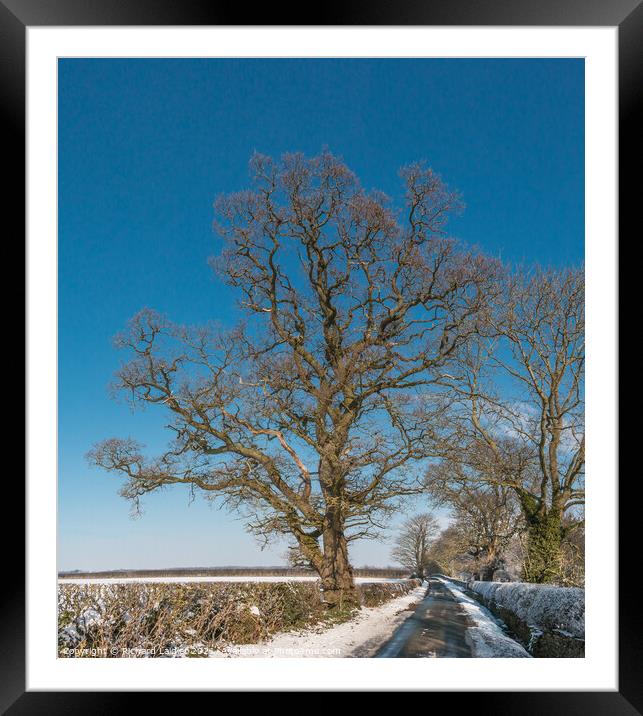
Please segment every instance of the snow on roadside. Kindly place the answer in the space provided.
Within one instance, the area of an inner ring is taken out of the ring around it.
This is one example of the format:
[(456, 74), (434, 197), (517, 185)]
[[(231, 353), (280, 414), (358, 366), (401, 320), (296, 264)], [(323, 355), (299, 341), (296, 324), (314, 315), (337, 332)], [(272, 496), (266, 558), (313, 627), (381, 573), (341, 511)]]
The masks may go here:
[[(315, 581), (319, 578), (315, 576), (236, 576), (178, 576), (144, 577), (71, 578), (63, 577), (58, 580), (60, 584), (114, 584), (137, 583), (212, 583), (216, 582), (239, 583), (271, 583), (294, 582), (308, 582)], [(357, 577), (354, 581), (359, 584), (368, 583), (394, 583), (406, 581), (402, 578)]]
[(330, 627), (323, 625), (296, 632), (286, 632), (275, 635), (272, 639), (258, 644), (231, 646), (220, 651), (211, 651), (210, 656), (216, 658), (233, 658), (240, 657), (263, 658), (295, 657), (330, 658), (347, 657), (352, 658), (371, 657), (384, 642), (389, 638), (400, 623), (410, 616), (409, 605), (421, 601), (426, 591), (426, 584), (398, 598), (377, 607), (362, 608), (355, 618), (347, 622)]
[(517, 642), (505, 634), (498, 621), (487, 609), (474, 599), (468, 596), (459, 586), (447, 579), (436, 577), (451, 593), (475, 625), (467, 627), (466, 638), (471, 647), (473, 656), (483, 658), (489, 657), (502, 658), (532, 658), (530, 654)]

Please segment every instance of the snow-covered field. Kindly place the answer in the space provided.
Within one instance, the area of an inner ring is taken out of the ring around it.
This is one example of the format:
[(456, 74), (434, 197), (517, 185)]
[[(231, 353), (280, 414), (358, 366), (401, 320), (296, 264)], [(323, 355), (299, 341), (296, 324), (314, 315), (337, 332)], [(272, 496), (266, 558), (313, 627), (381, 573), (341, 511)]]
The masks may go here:
[[(425, 596), (426, 584), (413, 590), (406, 595), (392, 600), (380, 606), (371, 608), (362, 608), (358, 615), (350, 621), (330, 627), (318, 627), (296, 632), (288, 632), (277, 635), (268, 641), (258, 644), (229, 647), (222, 651), (211, 651), (209, 656), (217, 658), (252, 657), (257, 658), (302, 657), (322, 658), (361, 657), (371, 657), (385, 641), (389, 639), (398, 625), (410, 616), (409, 605), (419, 602)], [(364, 578), (355, 580), (364, 582), (401, 581), (392, 579), (374, 579)]]
[(486, 658), (490, 657), (509, 658), (532, 658), (530, 654), (517, 642), (509, 637), (503, 630), (498, 620), (481, 604), (469, 596), (457, 585), (452, 581), (442, 578), (436, 578), (448, 589), (475, 625), (467, 628), (466, 638), (471, 648), (474, 657)]
[[(270, 583), (293, 582), (308, 582), (317, 581), (318, 577), (310, 576), (250, 576), (172, 576), (150, 577), (120, 577), (98, 578), (59, 578), (59, 583), (70, 584), (110, 584), (143, 583), (213, 583), (217, 582), (226, 583)], [(354, 581), (359, 584), (370, 583), (393, 583), (407, 581), (399, 578), (357, 577)]]

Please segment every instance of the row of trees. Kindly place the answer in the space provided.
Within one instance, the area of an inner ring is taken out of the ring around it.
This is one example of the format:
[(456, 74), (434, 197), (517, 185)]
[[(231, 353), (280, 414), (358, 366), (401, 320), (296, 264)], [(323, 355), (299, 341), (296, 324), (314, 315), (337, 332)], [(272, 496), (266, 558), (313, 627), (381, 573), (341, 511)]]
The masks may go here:
[[(411, 573), (421, 578), (437, 573), (446, 574), (466, 579), (510, 581), (524, 579), (529, 570), (529, 534), (517, 502), (504, 504), (485, 500), (466, 510), (453, 510), (447, 527), (440, 529), (439, 522), (432, 513), (418, 514), (405, 521), (397, 532), (392, 557)], [(584, 586), (584, 527), (566, 519), (564, 525), (567, 529), (556, 559), (555, 582), (563, 586)]]
[(121, 492), (136, 504), (145, 493), (182, 483), (245, 514), (249, 530), (260, 537), (287, 536), (296, 555), (319, 572), (327, 604), (358, 600), (348, 552), (352, 540), (377, 536), (407, 497), (426, 492), (462, 511), (500, 494), (517, 502), (529, 533), (525, 577), (533, 581), (555, 581), (557, 560), (573, 514), (583, 504), (583, 271), (512, 270), (446, 236), (446, 219), (461, 208), (460, 200), (432, 170), (418, 163), (401, 170), (405, 194), (397, 207), (382, 192), (366, 191), (344, 163), (327, 152), (311, 159), (295, 153), (276, 161), (257, 154), (251, 160), (252, 188), (218, 199), (215, 226), (224, 246), (212, 263), (221, 278), (238, 291), (243, 318), (236, 326), (183, 327), (150, 310), (142, 310), (116, 342), (130, 355), (117, 374), (116, 384), (136, 404), (153, 404), (170, 412), (173, 439), (164, 454), (149, 459), (135, 440), (112, 438), (97, 444), (89, 454), (92, 463), (126, 477)]
[(583, 528), (584, 484), (584, 282), (582, 269), (507, 274), (500, 305), (492, 307), (484, 332), (474, 338), (457, 359), (458, 374), (449, 380), (449, 438), (447, 452), (429, 470), (426, 483), (428, 491), (438, 501), (453, 507), (457, 516), (466, 515), (471, 522), (477, 522), (489, 568), (518, 532), (526, 534), (522, 578), (534, 582), (560, 582), (566, 542), (571, 541), (571, 533)]

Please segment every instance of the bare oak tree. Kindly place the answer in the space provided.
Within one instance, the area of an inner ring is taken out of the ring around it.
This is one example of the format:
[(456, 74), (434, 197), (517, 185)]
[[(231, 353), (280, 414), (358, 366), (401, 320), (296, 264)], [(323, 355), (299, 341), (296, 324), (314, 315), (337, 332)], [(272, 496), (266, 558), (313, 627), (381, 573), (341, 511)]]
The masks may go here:
[(495, 285), (496, 263), (463, 249), (445, 235), (446, 218), (459, 207), (459, 200), (431, 170), (418, 163), (401, 171), (406, 191), (402, 207), (396, 211), (383, 193), (365, 191), (345, 164), (327, 152), (313, 158), (291, 153), (278, 161), (257, 154), (251, 159), (252, 188), (217, 199), (215, 229), (223, 240), (223, 250), (213, 263), (222, 279), (239, 291), (244, 319), (233, 330), (182, 327), (151, 311), (140, 312), (117, 342), (132, 358), (118, 373), (117, 384), (136, 403), (155, 404), (171, 412), (174, 441), (163, 455), (148, 460), (135, 440), (110, 439), (96, 445), (89, 456), (95, 464), (126, 476), (122, 494), (136, 501), (144, 494), (172, 484), (186, 484), (211, 496), (222, 496), (228, 506), (242, 511), (252, 531), (261, 535), (283, 534), (293, 540), (302, 557), (319, 573), (327, 604), (358, 600), (348, 553), (349, 541), (375, 534), (388, 508), (420, 487), (420, 464), (433, 427), (424, 396), (444, 365), (473, 335)]
[(429, 554), (430, 545), (439, 531), (439, 523), (431, 513), (423, 513), (409, 518), (402, 526), (396, 539), (395, 546), (391, 556), (401, 565), (405, 567), (420, 578), (424, 580), (426, 568), (430, 559)]
[(561, 546), (571, 530), (583, 525), (579, 515), (584, 504), (584, 282), (582, 269), (538, 270), (508, 275), (501, 299), (491, 313), (486, 335), (470, 342), (460, 354), (458, 375), (449, 374), (446, 381), (452, 389), (449, 419), (451, 430), (447, 436), (442, 479), (455, 490), (464, 483), (479, 483), (511, 489), (519, 501), (527, 528), (527, 546), (522, 578), (535, 582), (559, 582), (561, 571)]

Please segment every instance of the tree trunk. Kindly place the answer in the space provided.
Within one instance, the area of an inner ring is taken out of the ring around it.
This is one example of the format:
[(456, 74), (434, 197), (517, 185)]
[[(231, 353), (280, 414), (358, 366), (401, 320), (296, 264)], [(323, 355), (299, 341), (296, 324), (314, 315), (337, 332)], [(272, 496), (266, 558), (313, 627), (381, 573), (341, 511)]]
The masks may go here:
[(489, 563), (484, 566), (481, 571), (480, 576), (480, 581), (492, 581), (495, 570), (495, 563)]
[(353, 579), (353, 571), (348, 558), (347, 542), (343, 531), (340, 517), (332, 512), (326, 517), (323, 535), (323, 558), (320, 572), (322, 593), (324, 602), (331, 608), (337, 607), (341, 608), (359, 606), (361, 600)]
[(559, 581), (561, 568), (562, 516), (559, 510), (551, 509), (547, 512), (539, 512), (528, 517), (527, 552), (523, 568), (523, 579), (528, 582), (541, 583), (553, 583)]

